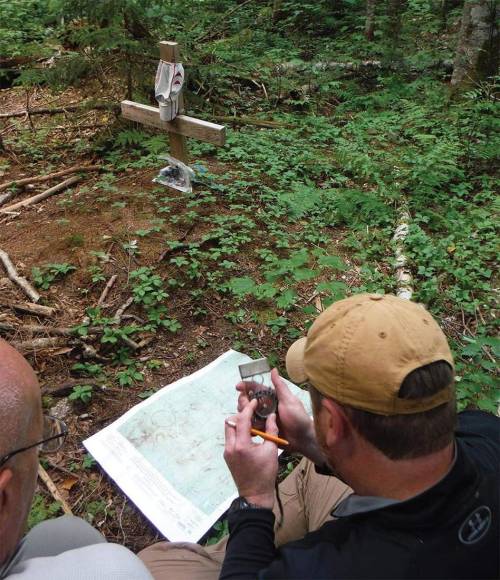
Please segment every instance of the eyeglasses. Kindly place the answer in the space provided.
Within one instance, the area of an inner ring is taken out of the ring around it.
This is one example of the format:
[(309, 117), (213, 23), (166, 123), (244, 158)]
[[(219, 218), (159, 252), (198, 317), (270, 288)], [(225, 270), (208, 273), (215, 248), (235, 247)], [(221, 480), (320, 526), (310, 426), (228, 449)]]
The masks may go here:
[(38, 446), (40, 452), (49, 453), (53, 453), (58, 451), (61, 447), (68, 432), (66, 424), (59, 419), (48, 415), (43, 415), (43, 436), (42, 440), (25, 447), (16, 450), (0, 458), (0, 468), (8, 461), (17, 454)]

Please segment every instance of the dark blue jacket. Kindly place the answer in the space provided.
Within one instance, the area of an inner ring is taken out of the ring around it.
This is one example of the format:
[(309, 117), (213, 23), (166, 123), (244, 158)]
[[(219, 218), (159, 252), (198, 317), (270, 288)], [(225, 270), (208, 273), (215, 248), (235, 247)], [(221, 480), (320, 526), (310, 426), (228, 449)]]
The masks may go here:
[(500, 418), (478, 411), (460, 413), (456, 439), (456, 459), (449, 473), (436, 485), (417, 496), (403, 502), (381, 502), (381, 507), (355, 510), (337, 509), (334, 514), (338, 519), (326, 523), (317, 531), (308, 534), (301, 540), (289, 543), (278, 549), (274, 546), (274, 516), (270, 510), (258, 509), (237, 511), (229, 516), (230, 537), (220, 580), (269, 579), (409, 579), (414, 578), (437, 579), (500, 579), (500, 534), (499, 511), (500, 479)]

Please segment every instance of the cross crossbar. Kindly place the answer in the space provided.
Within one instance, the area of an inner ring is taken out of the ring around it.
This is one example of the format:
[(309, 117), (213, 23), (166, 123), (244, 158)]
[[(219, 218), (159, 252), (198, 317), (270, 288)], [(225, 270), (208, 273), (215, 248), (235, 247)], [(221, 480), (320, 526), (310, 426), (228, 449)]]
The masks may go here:
[(121, 102), (121, 109), (123, 117), (129, 120), (168, 131), (168, 132), (197, 139), (220, 146), (225, 145), (225, 126), (198, 119), (184, 115), (179, 115), (171, 122), (160, 120), (159, 108), (126, 100)]

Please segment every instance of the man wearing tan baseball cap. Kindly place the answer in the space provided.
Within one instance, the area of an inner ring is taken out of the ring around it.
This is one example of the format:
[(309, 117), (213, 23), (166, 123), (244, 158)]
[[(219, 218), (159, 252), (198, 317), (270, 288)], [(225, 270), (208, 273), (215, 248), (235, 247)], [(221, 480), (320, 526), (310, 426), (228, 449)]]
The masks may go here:
[(291, 449), (305, 456), (293, 473), (279, 487), (284, 510), (281, 523), (274, 490), (277, 467), (276, 444), (267, 441), (261, 445), (253, 443), (248, 434), (256, 401), (250, 401), (240, 385), (240, 412), (235, 418), (236, 429), (226, 429), (225, 457), (240, 494), (229, 515), (230, 534), (220, 579), (333, 578), (500, 578), (499, 559), (500, 419), (479, 411), (468, 411), (457, 416), (455, 407), (453, 358), (442, 330), (423, 306), (390, 295), (362, 294), (335, 303), (317, 317), (306, 336), (291, 345), (286, 358), (287, 373), (294, 382), (308, 384), (313, 408), (314, 423), (274, 370), (272, 376), (278, 398), (278, 418), (269, 417), (265, 430), (289, 440)]
[(230, 419), (235, 427), (226, 425), (225, 458), (239, 492), (228, 513), (230, 536), (213, 546), (161, 542), (139, 554), (155, 578), (183, 580), (371, 578), (500, 578), (498, 499), (500, 484), (500, 419), (475, 410), (456, 415), (453, 361), (445, 336), (430, 314), (420, 305), (388, 295), (362, 294), (335, 303), (317, 317), (306, 336), (291, 345), (286, 358), (287, 373), (294, 382), (307, 384), (311, 398), (314, 422), (274, 368), (271, 375), (278, 399), (278, 413), (267, 418), (265, 431), (290, 441), (287, 450), (305, 456), (274, 493), (278, 467), (278, 449), (274, 442), (255, 443), (249, 434), (257, 401), (248, 399), (247, 383), (239, 383), (238, 414)]
[(453, 358), (444, 334), (432, 317), (422, 306), (390, 295), (363, 294), (337, 303), (318, 317), (307, 336), (296, 341), (289, 349), (286, 360), (287, 371), (292, 380), (298, 383), (311, 382), (318, 391), (340, 403), (380, 415), (410, 414), (427, 411), (453, 399), (452, 381), (432, 395), (410, 399), (400, 397), (400, 388), (405, 378), (415, 369), (443, 360), (453, 369)]

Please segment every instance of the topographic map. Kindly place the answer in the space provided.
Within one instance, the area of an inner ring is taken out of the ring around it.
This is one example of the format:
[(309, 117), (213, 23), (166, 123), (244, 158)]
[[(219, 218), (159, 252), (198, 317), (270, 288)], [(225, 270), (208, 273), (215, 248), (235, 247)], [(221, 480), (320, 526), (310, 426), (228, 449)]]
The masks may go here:
[[(234, 386), (240, 381), (238, 366), (251, 360), (247, 355), (230, 350), (202, 369), (163, 388), (145, 401), (135, 406), (113, 423), (86, 440), (84, 444), (102, 467), (137, 506), (170, 541), (198, 541), (229, 506), (237, 491), (223, 458), (224, 444), (224, 420), (236, 412), (238, 396)], [(291, 391), (301, 398), (310, 413), (309, 395), (288, 381)]]
[(199, 379), (190, 377), (180, 387), (168, 389), (150, 405), (141, 409), (129, 420), (117, 429), (180, 494), (188, 498), (199, 509), (208, 515), (236, 489), (223, 459), (224, 441), (224, 420), (236, 412), (237, 394), (234, 387), (239, 380), (238, 365), (250, 359), (235, 351), (218, 365), (211, 368)]

